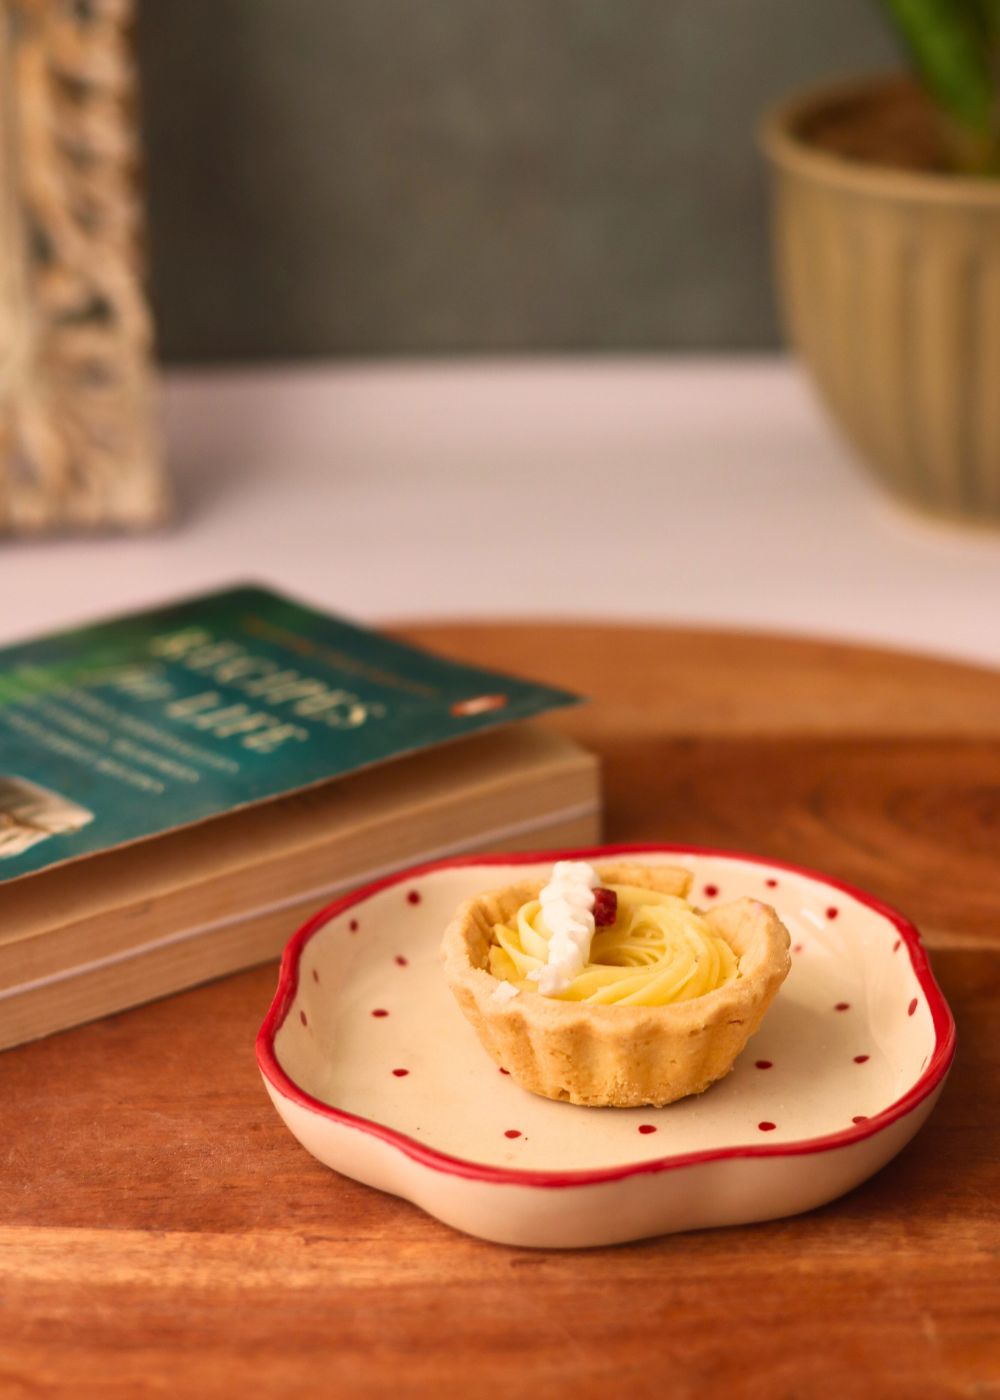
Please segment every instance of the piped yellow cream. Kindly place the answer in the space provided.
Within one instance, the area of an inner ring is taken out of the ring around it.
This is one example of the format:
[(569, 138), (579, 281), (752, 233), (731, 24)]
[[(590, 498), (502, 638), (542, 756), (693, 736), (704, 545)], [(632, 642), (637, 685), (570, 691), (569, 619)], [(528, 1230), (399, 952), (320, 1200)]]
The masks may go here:
[[(681, 898), (638, 886), (610, 885), (618, 900), (615, 924), (597, 930), (592, 940), (588, 962), (556, 999), (596, 1004), (663, 1005), (696, 998), (734, 981), (739, 975), (738, 959), (730, 946), (691, 905)], [(493, 925), (488, 967), (493, 976), (524, 991), (537, 991), (537, 974), (547, 961), (550, 935), (539, 899), (524, 903), (509, 922)]]

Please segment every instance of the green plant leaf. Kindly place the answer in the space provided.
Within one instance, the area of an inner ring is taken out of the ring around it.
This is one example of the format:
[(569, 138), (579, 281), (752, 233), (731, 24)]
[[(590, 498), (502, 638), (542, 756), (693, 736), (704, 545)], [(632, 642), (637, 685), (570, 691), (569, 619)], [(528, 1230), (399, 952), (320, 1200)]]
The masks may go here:
[(990, 47), (1000, 44), (1000, 0), (968, 0), (981, 31)]
[(962, 125), (988, 137), (993, 131), (996, 102), (990, 59), (990, 45), (984, 32), (985, 25), (995, 34), (1000, 15), (1000, 4), (995, 0), (881, 0), (909, 48), (919, 73), (931, 96)]

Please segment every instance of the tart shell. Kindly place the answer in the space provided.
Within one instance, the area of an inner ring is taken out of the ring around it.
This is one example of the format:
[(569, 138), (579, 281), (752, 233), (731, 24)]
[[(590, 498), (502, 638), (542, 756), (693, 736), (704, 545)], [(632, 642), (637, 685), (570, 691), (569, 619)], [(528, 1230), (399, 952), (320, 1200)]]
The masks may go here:
[[(567, 1001), (523, 991), (504, 1003), (493, 995), (500, 984), (487, 969), (493, 925), (508, 920), (524, 902), (538, 897), (543, 881), (511, 885), (470, 899), (460, 907), (444, 934), (441, 951), (448, 985), (489, 1055), (525, 1089), (548, 1098), (581, 1105), (625, 1107), (662, 1106), (704, 1090), (727, 1074), (759, 1024), (790, 969), (789, 935), (771, 907), (753, 899), (742, 899), (703, 912), (706, 921), (733, 949), (740, 961), (739, 979), (703, 996), (663, 1006), (601, 1005)], [(611, 863), (596, 866), (603, 885), (633, 884), (680, 896), (686, 895), (691, 877), (678, 867)]]

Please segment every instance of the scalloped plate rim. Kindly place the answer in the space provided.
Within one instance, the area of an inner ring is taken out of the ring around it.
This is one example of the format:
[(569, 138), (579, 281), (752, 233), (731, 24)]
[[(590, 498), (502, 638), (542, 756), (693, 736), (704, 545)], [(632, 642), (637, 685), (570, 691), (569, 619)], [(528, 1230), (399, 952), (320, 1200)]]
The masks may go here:
[[(283, 952), (276, 991), (256, 1039), (257, 1064), (270, 1091), (333, 1122), (379, 1138), (422, 1166), (450, 1176), (491, 1184), (554, 1189), (591, 1186), (726, 1160), (803, 1156), (850, 1147), (877, 1136), (910, 1113), (942, 1085), (955, 1055), (956, 1033), (953, 1015), (938, 985), (916, 926), (894, 907), (854, 885), (801, 865), (751, 853), (679, 843), (633, 842), (557, 850), (463, 855), (423, 863), (375, 880), (327, 904), (296, 931)], [(388, 888), (449, 869), (547, 863), (562, 859), (595, 859), (638, 854), (733, 860), (799, 876), (850, 896), (892, 924), (903, 941), (932, 1018), (935, 1042), (926, 1066), (909, 1090), (875, 1115), (838, 1133), (783, 1143), (719, 1147), (593, 1169), (547, 1171), (506, 1168), (450, 1155), (377, 1121), (353, 1114), (312, 1096), (289, 1076), (276, 1057), (275, 1039), (295, 1001), (301, 956), (310, 939), (333, 919)]]

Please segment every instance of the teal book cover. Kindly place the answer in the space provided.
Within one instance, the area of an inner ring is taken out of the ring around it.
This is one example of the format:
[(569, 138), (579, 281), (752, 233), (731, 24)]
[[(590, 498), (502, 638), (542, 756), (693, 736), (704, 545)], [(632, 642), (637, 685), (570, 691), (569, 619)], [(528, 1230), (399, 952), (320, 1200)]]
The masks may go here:
[(470, 734), (579, 701), (576, 695), (490, 671), (459, 665), (299, 604), (260, 586), (239, 587), (0, 649), (0, 882), (157, 834)]

